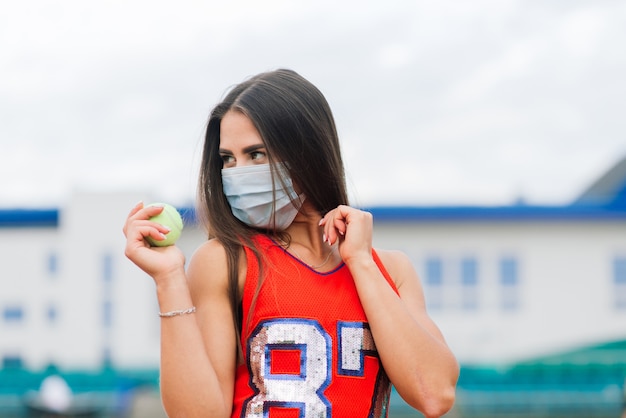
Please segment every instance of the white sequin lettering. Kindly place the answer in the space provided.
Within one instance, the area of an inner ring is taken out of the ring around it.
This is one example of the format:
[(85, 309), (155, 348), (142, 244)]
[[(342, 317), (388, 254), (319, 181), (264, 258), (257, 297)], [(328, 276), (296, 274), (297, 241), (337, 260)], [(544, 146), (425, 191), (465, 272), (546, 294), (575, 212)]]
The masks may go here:
[[(300, 416), (304, 418), (331, 417), (331, 406), (323, 393), (330, 381), (331, 361), (331, 339), (317, 321), (302, 319), (277, 319), (263, 322), (255, 330), (249, 340), (248, 349), (248, 356), (252, 372), (252, 385), (256, 390), (256, 395), (248, 400), (244, 408), (246, 417), (255, 418), (266, 417), (270, 407), (292, 408), (300, 410)], [(298, 351), (300, 355), (300, 373), (281, 374), (272, 372), (271, 357), (273, 350), (287, 350)]]

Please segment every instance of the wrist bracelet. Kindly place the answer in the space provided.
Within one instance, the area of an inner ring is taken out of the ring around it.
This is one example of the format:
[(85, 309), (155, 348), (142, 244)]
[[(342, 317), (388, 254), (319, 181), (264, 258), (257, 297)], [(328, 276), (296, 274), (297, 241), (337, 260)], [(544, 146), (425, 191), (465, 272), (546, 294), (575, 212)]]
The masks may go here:
[(166, 312), (160, 312), (158, 313), (159, 317), (170, 317), (183, 315), (187, 314), (191, 314), (196, 312), (196, 308), (195, 306), (190, 308), (182, 310), (177, 310)]

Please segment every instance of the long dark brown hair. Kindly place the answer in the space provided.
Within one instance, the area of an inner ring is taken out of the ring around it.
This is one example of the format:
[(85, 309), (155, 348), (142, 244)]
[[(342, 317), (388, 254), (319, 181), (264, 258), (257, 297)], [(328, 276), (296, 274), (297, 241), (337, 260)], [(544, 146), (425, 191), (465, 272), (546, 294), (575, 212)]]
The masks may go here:
[(239, 111), (250, 119), (260, 134), (268, 152), (271, 165), (278, 161), (285, 163), (293, 182), (318, 212), (322, 215), (340, 205), (348, 203), (344, 170), (336, 128), (330, 107), (322, 93), (310, 82), (292, 70), (280, 69), (259, 74), (233, 87), (211, 112), (206, 132), (198, 186), (198, 208), (199, 218), (207, 229), (209, 238), (217, 238), (225, 248), (228, 264), (229, 295), (237, 332), (241, 336), (241, 314), (238, 308), (241, 297), (238, 290), (238, 268), (243, 246), (249, 247), (254, 253), (261, 266), (261, 256), (253, 240), (254, 235), (261, 233), (277, 235), (274, 231), (260, 231), (244, 224), (234, 217), (223, 191), (221, 172), (223, 162), (219, 152), (221, 120), (228, 111)]

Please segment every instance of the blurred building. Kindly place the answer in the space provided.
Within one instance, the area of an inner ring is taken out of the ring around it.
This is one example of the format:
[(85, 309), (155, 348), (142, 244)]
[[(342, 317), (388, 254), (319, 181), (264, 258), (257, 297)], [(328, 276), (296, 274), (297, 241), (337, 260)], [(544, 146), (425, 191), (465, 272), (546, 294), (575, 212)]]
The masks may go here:
[(502, 207), (373, 207), (376, 224), (376, 242), (379, 247), (400, 248), (409, 254), (421, 277), (429, 310), (463, 364), (507, 364), (595, 344), (626, 340), (626, 159), (610, 170), (587, 189), (571, 204), (563, 206), (528, 206), (521, 204)]
[[(76, 194), (62, 209), (22, 210), (0, 210), (0, 249), (5, 274), (0, 286), (0, 366), (21, 366), (31, 369), (44, 368), (51, 364), (64, 369), (96, 370), (105, 365), (122, 368), (136, 368), (157, 367), (159, 355), (159, 320), (153, 281), (123, 256), (125, 241), (122, 230), (126, 215), (138, 199), (136, 195), (130, 194)], [(203, 238), (200, 230), (189, 224), (179, 244), (188, 255)]]
[[(533, 206), (520, 204), (498, 207), (369, 207), (375, 218), (375, 247), (401, 250), (410, 256), (421, 278), (429, 311), (463, 365), (502, 367), (598, 344), (605, 345), (626, 340), (626, 162), (622, 161), (569, 204), (562, 206)], [(125, 258), (122, 226), (129, 210), (141, 196), (137, 194), (94, 194), (78, 193), (60, 209), (0, 209), (0, 251), (4, 275), (0, 283), (0, 369), (19, 367), (39, 371), (51, 365), (70, 370), (97, 370), (105, 366), (120, 370), (157, 368), (159, 355), (159, 319), (153, 281)], [(178, 244), (188, 257), (205, 238), (204, 231), (195, 224), (193, 208), (180, 208), (187, 223)]]

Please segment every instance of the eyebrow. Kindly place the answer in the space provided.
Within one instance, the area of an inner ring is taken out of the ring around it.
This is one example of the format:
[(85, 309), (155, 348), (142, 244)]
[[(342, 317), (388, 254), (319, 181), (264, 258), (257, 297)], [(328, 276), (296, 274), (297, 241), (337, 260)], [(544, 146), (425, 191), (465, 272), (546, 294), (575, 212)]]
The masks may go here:
[[(244, 148), (242, 152), (246, 154), (249, 153), (256, 151), (260, 149), (264, 149), (267, 147), (263, 144), (256, 144)], [(232, 155), (231, 151), (226, 149), (220, 148), (219, 151), (220, 154)]]

